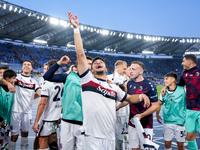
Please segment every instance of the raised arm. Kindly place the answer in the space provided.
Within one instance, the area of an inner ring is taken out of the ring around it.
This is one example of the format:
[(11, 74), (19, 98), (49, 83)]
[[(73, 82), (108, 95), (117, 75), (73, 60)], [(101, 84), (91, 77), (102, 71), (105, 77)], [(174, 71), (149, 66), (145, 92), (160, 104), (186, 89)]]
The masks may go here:
[(75, 18), (73, 17), (71, 12), (68, 12), (68, 18), (70, 22), (74, 29), (74, 38), (76, 51), (77, 55), (78, 67), (79, 75), (81, 75), (88, 70), (88, 66), (87, 61), (83, 48), (82, 40), (79, 30), (79, 21), (77, 16), (75, 13)]

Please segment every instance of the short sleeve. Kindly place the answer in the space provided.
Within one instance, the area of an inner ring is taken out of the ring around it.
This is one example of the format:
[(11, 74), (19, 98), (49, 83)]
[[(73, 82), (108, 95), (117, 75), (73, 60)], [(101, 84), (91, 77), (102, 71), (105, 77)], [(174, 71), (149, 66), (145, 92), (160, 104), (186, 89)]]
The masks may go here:
[(126, 98), (127, 97), (127, 93), (120, 89), (118, 86), (114, 85), (116, 89), (117, 95), (117, 101), (123, 102)]
[(158, 100), (158, 96), (156, 87), (153, 83), (149, 82), (149, 85), (148, 96), (150, 100), (150, 102), (157, 102)]
[(49, 97), (49, 89), (51, 86), (50, 87), (49, 82), (45, 81), (44, 80), (44, 84), (43, 82), (41, 89), (42, 87), (41, 93), (41, 97)]
[(81, 75), (79, 76), (80, 78), (81, 84), (83, 84), (87, 83), (93, 79), (94, 78), (93, 74), (89, 71), (89, 69)]

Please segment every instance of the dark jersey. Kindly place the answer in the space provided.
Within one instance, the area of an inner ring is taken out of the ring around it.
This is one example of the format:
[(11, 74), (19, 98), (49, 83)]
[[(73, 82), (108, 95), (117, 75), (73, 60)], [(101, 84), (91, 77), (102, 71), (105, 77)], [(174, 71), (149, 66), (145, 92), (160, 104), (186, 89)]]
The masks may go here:
[(200, 111), (200, 68), (196, 66), (188, 70), (186, 70), (182, 73), (181, 78), (179, 84), (181, 86), (182, 86), (186, 85), (186, 105), (187, 109), (194, 110), (196, 110)]
[[(139, 82), (134, 82), (133, 78), (132, 80), (129, 81), (127, 85), (127, 93), (131, 95), (134, 94), (146, 94), (149, 98), (151, 102), (157, 102), (158, 100), (157, 90), (155, 85), (151, 82), (149, 80), (145, 79), (143, 81)], [(148, 109), (143, 107), (144, 103), (143, 100), (142, 102), (135, 104), (130, 103), (130, 108), (129, 125), (133, 127), (134, 127), (130, 121), (131, 118), (137, 114), (138, 114), (142, 113)], [(153, 115), (151, 114), (145, 117), (140, 120), (143, 127), (144, 128), (153, 128)]]

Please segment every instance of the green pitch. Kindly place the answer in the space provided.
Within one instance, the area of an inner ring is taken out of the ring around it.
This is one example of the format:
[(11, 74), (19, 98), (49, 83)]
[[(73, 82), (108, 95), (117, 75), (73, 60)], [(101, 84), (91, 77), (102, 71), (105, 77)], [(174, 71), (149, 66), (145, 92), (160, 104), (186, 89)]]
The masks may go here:
[(158, 97), (160, 97), (160, 93), (161, 89), (165, 86), (156, 86), (158, 94)]

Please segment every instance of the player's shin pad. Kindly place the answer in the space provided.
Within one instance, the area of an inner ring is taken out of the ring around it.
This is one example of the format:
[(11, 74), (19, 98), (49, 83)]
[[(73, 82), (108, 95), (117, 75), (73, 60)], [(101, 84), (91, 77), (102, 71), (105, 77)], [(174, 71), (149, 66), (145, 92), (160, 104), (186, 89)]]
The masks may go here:
[(159, 145), (155, 143), (148, 139), (149, 138), (145, 135), (147, 134), (145, 133), (143, 128), (138, 117), (135, 117), (131, 119), (131, 123), (134, 124), (137, 130), (137, 132), (139, 136), (139, 138), (145, 150), (147, 149), (150, 150), (158, 150), (159, 146)]

